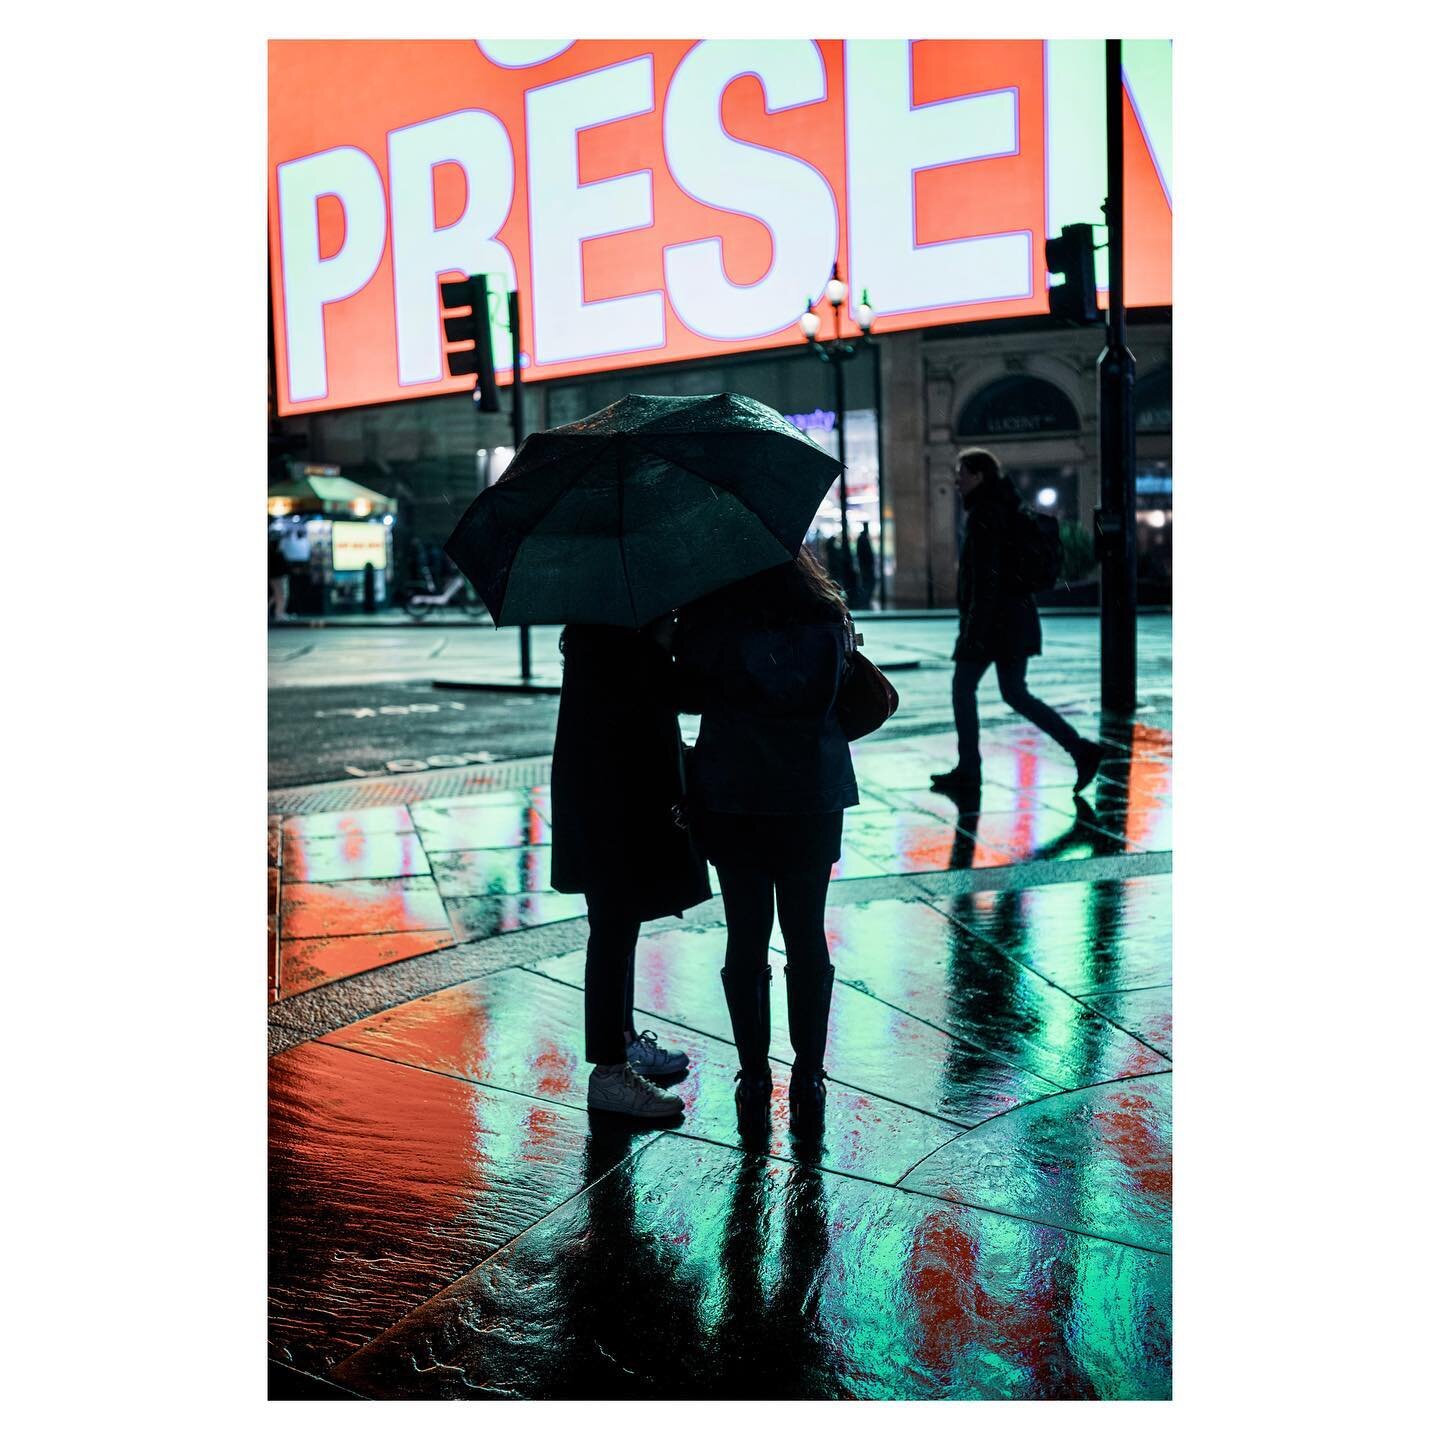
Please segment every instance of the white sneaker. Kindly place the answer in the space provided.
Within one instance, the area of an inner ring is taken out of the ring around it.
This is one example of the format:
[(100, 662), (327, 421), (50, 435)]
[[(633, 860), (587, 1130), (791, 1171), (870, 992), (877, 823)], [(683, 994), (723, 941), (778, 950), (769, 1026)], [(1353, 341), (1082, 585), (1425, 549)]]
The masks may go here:
[(683, 1102), (678, 1095), (664, 1091), (637, 1073), (627, 1064), (596, 1066), (591, 1072), (588, 1088), (588, 1105), (589, 1109), (647, 1119), (666, 1119), (683, 1114)]
[(648, 1077), (665, 1076), (679, 1074), (688, 1069), (688, 1053), (677, 1050), (668, 1050), (660, 1046), (655, 1031), (642, 1031), (626, 1047), (627, 1062), (638, 1075)]

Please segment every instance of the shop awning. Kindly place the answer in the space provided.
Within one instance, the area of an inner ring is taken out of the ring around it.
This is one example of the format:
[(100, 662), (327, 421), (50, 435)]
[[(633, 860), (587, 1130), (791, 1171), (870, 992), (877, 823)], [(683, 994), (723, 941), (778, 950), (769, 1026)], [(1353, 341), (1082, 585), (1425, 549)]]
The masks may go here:
[(360, 517), (393, 513), (395, 508), (393, 499), (340, 475), (303, 475), (271, 483), (268, 490), (268, 510), (273, 515), (314, 513)]

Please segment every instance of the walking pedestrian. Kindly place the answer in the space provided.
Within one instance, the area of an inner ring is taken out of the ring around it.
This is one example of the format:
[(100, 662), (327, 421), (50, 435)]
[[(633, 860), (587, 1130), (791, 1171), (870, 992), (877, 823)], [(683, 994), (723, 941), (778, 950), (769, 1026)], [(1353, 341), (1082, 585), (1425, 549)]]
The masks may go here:
[(859, 802), (850, 752), (834, 708), (845, 663), (847, 613), (840, 592), (803, 548), (796, 559), (726, 587), (682, 609), (675, 648), (682, 707), (703, 717), (690, 769), (690, 815), (701, 849), (718, 872), (728, 931), (722, 982), (740, 1062), (736, 1091), (742, 1123), (767, 1113), (771, 1091), (769, 942), (776, 910), (785, 944), (788, 1020), (795, 1060), (790, 1081), (790, 1110), (797, 1130), (813, 1129), (823, 1116), (826, 1040), (834, 972), (825, 935), (824, 908), (831, 870), (840, 853), (844, 809)]
[(640, 630), (604, 625), (567, 625), (561, 636), (564, 670), (552, 768), (552, 887), (560, 892), (585, 894), (590, 928), (585, 967), (585, 1054), (593, 1068), (588, 1085), (588, 1108), (660, 1121), (682, 1114), (682, 1099), (654, 1084), (652, 1079), (685, 1072), (688, 1055), (662, 1047), (653, 1031), (637, 1032), (633, 1015), (635, 950), (642, 921), (682, 912), (712, 896), (705, 865), (689, 835), (675, 823), (674, 811), (681, 798), (681, 745), (676, 713), (672, 660), (661, 642), (668, 627), (662, 621)]
[(876, 581), (876, 558), (868, 522), (862, 522), (861, 530), (856, 542), (856, 560), (859, 582), (859, 593), (856, 608), (869, 609), (872, 602)]
[(958, 596), (960, 632), (953, 654), (955, 665), (952, 694), (959, 756), (955, 769), (931, 776), (933, 787), (944, 790), (977, 790), (982, 779), (977, 698), (978, 685), (989, 665), (995, 664), (1001, 696), (1005, 703), (1061, 745), (1076, 765), (1076, 794), (1095, 779), (1104, 752), (1101, 746), (1080, 736), (1060, 715), (1030, 692), (1026, 683), (1027, 658), (1041, 654), (1041, 627), (1034, 598), (1020, 577), (1019, 548), (1022, 544), (1022, 503), (1013, 482), (1001, 472), (995, 455), (983, 449), (968, 449), (957, 454), (954, 472), (957, 492), (963, 497), (967, 520), (960, 560)]

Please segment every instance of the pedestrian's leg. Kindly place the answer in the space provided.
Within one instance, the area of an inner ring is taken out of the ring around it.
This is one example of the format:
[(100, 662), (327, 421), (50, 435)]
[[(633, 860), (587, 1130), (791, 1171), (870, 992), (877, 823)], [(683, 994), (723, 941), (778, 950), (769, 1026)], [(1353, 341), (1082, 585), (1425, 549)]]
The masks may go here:
[(742, 1103), (769, 1095), (771, 1081), (769, 1069), (770, 1018), (768, 949), (774, 918), (774, 882), (768, 872), (752, 867), (716, 865), (728, 927), (725, 966), (721, 973), (736, 1046), (739, 1052), (741, 1079), (737, 1094)]
[(587, 1098), (588, 1109), (622, 1114), (634, 1118), (658, 1121), (672, 1120), (684, 1112), (681, 1098), (656, 1086), (627, 1063), (625, 1024), (627, 973), (637, 941), (640, 922), (624, 910), (612, 906), (599, 896), (587, 896), (590, 930), (587, 947), (584, 996), (586, 1057), (594, 1067), (590, 1076)]
[(586, 1060), (595, 1065), (615, 1065), (625, 1062), (627, 972), (638, 936), (639, 921), (611, 907), (600, 897), (587, 897), (590, 932), (587, 948), (585, 974), (585, 1008)]
[(627, 1061), (637, 1073), (650, 1078), (668, 1077), (683, 1074), (689, 1066), (689, 1053), (679, 1049), (670, 1049), (660, 1044), (658, 1037), (652, 1030), (638, 1031), (634, 1013), (635, 977), (635, 952), (633, 948), (626, 967), (626, 980), (623, 1003), (624, 1027)]
[(956, 661), (952, 687), (952, 697), (958, 744), (958, 758), (957, 771), (967, 776), (978, 776), (981, 770), (981, 760), (979, 746), (978, 687), (989, 661)]
[(997, 673), (1002, 699), (1014, 710), (1035, 725), (1064, 748), (1073, 760), (1085, 750), (1086, 742), (1060, 715), (1030, 692), (1026, 683), (1027, 660), (1023, 657), (997, 662)]
[(795, 1055), (790, 1084), (791, 1116), (798, 1129), (813, 1131), (822, 1126), (825, 1096), (824, 1065), (834, 973), (824, 927), (824, 909), (830, 874), (829, 864), (786, 873), (778, 878), (776, 887), (780, 921), (786, 949), (786, 987), (790, 1038)]
[(636, 1033), (634, 1015), (634, 988), (635, 947), (632, 948), (626, 968), (626, 979), (623, 1004), (624, 1030), (627, 1040), (633, 1039)]

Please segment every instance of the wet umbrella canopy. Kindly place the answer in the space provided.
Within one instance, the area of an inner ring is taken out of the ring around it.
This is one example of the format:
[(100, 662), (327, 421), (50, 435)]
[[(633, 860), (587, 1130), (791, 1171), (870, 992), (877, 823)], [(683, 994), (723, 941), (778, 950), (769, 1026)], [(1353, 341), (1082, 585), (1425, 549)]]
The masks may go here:
[(698, 596), (794, 557), (839, 468), (838, 463), (769, 407), (744, 395), (628, 396), (591, 416), (527, 437), (501, 479), (473, 502), (445, 545), (446, 552), (476, 587), (497, 624), (578, 622), (636, 627)]

